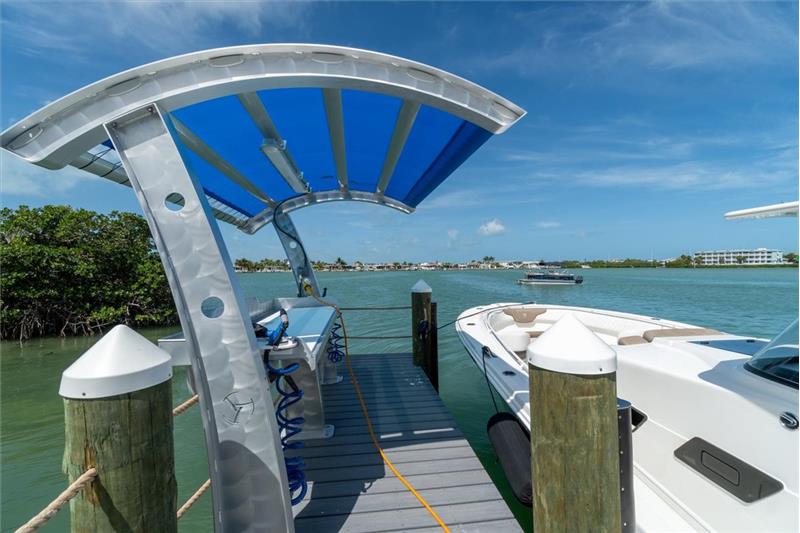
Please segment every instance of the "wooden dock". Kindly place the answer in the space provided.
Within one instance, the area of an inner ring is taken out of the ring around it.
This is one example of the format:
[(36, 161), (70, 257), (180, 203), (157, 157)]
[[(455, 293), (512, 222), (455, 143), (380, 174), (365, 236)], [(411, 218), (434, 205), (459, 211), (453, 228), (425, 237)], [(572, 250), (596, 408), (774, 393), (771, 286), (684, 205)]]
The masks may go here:
[[(352, 355), (352, 364), (363, 393), (376, 434), (385, 452), (398, 470), (415, 487), (453, 532), (522, 532), (508, 507), (421, 369), (412, 365), (412, 354)], [(431, 515), (388, 469), (373, 446), (356, 394), (345, 365), (341, 364), (344, 382), (322, 387), (327, 422), (335, 425), (335, 436), (329, 439), (305, 441), (305, 448), (296, 452), (305, 458), (309, 489), (305, 500), (293, 508), (297, 533), (315, 532), (442, 531)]]

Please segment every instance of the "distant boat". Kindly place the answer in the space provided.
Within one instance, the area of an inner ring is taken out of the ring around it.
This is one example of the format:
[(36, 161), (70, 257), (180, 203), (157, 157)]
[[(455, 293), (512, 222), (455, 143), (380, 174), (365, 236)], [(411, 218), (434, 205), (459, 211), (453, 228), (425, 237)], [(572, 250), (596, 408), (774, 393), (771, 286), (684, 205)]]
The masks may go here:
[(551, 270), (544, 272), (527, 272), (525, 278), (517, 280), (517, 283), (523, 285), (531, 285), (535, 284), (544, 285), (569, 285), (580, 284), (584, 281), (582, 276), (576, 276), (568, 272)]

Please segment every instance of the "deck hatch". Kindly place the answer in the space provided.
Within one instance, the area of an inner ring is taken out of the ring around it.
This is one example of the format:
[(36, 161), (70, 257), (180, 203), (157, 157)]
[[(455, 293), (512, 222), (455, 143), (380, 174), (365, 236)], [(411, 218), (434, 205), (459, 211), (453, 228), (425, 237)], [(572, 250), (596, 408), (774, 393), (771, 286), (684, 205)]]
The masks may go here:
[(781, 482), (731, 454), (698, 437), (694, 437), (675, 450), (674, 456), (706, 478), (744, 502), (751, 503), (767, 497), (782, 490), (783, 486)]

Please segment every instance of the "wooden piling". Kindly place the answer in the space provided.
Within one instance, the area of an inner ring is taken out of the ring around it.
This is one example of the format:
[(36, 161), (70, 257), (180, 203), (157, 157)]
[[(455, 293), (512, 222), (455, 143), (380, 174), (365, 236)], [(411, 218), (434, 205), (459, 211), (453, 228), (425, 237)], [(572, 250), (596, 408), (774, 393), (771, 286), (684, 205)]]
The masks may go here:
[(412, 287), (411, 294), (411, 323), (412, 346), (413, 362), (415, 366), (421, 366), (425, 369), (425, 352), (428, 342), (428, 337), (427, 333), (430, 325), (431, 311), (431, 304), (432, 290), (424, 281), (420, 280)]
[(428, 344), (426, 352), (426, 364), (425, 368), (426, 374), (437, 393), (439, 392), (438, 346), (438, 332), (437, 303), (431, 301), (431, 312), (430, 331), (428, 340)]
[(80, 494), (70, 501), (71, 532), (118, 531), (177, 531), (177, 492), (174, 465), (171, 366), (170, 356), (125, 326), (116, 326), (63, 373), (60, 391), (65, 407), (65, 448), (62, 468), (72, 482), (91, 467), (97, 469), (97, 476)]
[(177, 494), (174, 464), (171, 380), (143, 390), (101, 399), (82, 400), (64, 399), (66, 438), (63, 467), (71, 482), (92, 466), (98, 469), (98, 476), (85, 490), (70, 502), (71, 532), (118, 531), (177, 531), (176, 509)]
[(533, 529), (538, 533), (573, 531), (620, 532), (620, 488), (616, 402), (616, 354), (573, 316), (568, 315), (545, 332), (528, 350), (530, 384), (531, 428), (531, 453), (533, 484)]

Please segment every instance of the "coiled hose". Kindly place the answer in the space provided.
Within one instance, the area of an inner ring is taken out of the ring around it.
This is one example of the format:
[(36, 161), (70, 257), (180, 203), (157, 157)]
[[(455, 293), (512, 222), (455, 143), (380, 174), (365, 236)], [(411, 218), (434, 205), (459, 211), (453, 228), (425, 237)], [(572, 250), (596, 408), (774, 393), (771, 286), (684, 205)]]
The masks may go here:
[[(304, 448), (304, 443), (300, 441), (288, 442), (291, 438), (301, 432), (304, 420), (302, 416), (290, 418), (288, 414), (288, 409), (303, 398), (303, 391), (299, 389), (289, 375), (299, 368), (299, 364), (294, 363), (284, 368), (274, 368), (266, 361), (267, 371), (276, 377), (275, 385), (280, 398), (276, 408), (276, 418), (281, 434), (281, 444), (284, 451)], [(307, 483), (303, 469), (305, 465), (304, 459), (298, 455), (294, 457), (285, 457), (285, 462), (292, 505), (296, 505), (303, 500), (307, 492)], [(289, 384), (289, 390), (285, 387)]]
[(337, 316), (337, 321), (332, 328), (328, 348), (328, 357), (331, 363), (337, 364), (344, 360), (345, 354), (342, 342), (343, 337), (340, 333), (342, 326)]

